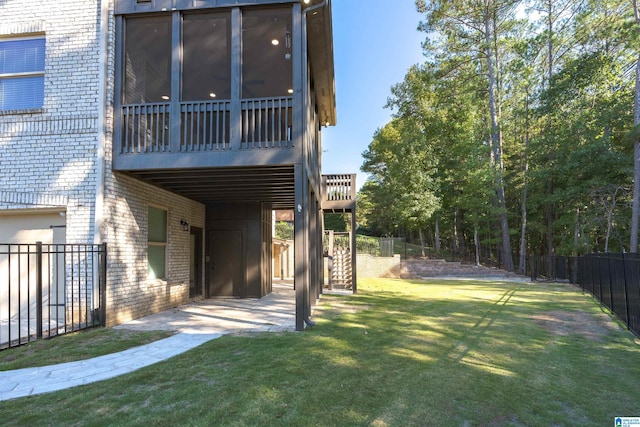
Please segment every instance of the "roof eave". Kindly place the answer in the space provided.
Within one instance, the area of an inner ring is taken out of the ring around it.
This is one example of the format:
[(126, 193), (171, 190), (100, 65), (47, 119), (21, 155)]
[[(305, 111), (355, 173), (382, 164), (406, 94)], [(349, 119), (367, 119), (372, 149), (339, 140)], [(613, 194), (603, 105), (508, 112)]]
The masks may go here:
[(307, 26), (309, 58), (311, 65), (311, 73), (314, 83), (319, 116), (322, 124), (326, 126), (334, 126), (337, 119), (334, 61), (331, 0), (327, 0), (327, 6), (310, 13), (307, 17)]

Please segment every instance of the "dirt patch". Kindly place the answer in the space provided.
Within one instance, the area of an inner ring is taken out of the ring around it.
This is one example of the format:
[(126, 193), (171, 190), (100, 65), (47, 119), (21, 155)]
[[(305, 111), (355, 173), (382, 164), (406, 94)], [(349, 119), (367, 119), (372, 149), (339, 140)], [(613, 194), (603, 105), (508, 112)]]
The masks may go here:
[(619, 329), (618, 325), (612, 321), (610, 317), (603, 313), (594, 316), (593, 314), (584, 312), (560, 311), (551, 311), (530, 316), (536, 323), (552, 334), (560, 336), (578, 335), (593, 341), (599, 341), (611, 332)]

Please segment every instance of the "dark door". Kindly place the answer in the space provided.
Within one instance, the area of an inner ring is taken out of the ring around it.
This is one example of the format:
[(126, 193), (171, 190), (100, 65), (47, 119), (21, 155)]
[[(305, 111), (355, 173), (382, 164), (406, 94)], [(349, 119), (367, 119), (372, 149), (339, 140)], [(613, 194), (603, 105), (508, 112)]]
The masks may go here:
[(190, 281), (189, 294), (190, 298), (202, 295), (202, 229), (195, 227), (191, 227), (190, 232)]
[(242, 230), (214, 230), (209, 233), (210, 272), (209, 277), (209, 296), (242, 296), (242, 291), (244, 288), (244, 271)]

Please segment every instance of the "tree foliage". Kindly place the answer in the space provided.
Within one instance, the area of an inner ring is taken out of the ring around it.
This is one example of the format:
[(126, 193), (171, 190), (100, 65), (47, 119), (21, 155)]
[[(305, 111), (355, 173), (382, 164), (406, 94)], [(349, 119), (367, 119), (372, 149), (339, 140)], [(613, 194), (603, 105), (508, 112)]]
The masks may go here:
[(574, 255), (594, 251), (627, 250), (632, 223), (633, 153), (637, 133), (633, 115), (635, 71), (638, 58), (637, 29), (632, 2), (620, 0), (430, 0), (416, 0), (416, 8), (425, 16), (419, 28), (425, 32), (425, 62), (409, 68), (404, 80), (392, 87), (388, 105), (394, 111), (392, 121), (377, 131), (365, 153), (362, 169), (371, 176), (359, 195), (359, 207), (364, 209), (358, 222), (374, 235), (427, 232), (428, 240), (460, 253), (482, 252), (482, 256), (499, 257), (506, 267), (513, 251), (522, 264), (526, 254)]

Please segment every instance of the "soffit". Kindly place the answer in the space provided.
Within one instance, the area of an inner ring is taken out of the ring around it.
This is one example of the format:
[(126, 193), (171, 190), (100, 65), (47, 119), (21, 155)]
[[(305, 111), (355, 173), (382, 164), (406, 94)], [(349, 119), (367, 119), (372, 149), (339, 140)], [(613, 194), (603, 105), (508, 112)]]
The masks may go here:
[(208, 169), (188, 169), (133, 171), (128, 174), (154, 185), (204, 204), (210, 203), (233, 202), (263, 202), (272, 203), (274, 209), (293, 209), (295, 197), (294, 167), (286, 165), (274, 167), (222, 168)]
[(331, 0), (327, 0), (327, 6), (311, 12), (307, 16), (307, 31), (309, 59), (311, 66), (311, 73), (314, 82), (316, 94), (316, 101), (318, 105), (320, 119), (323, 125), (327, 124), (332, 125), (336, 125), (336, 106), (334, 62)]

